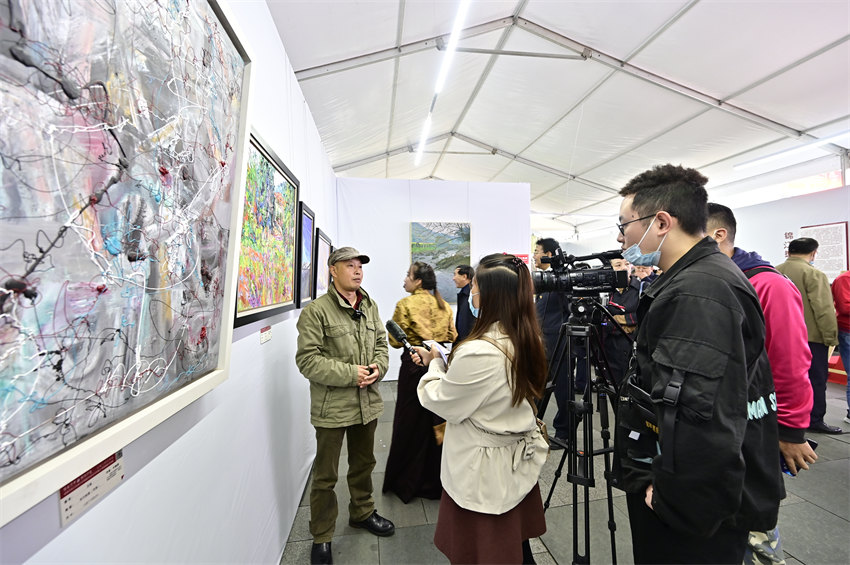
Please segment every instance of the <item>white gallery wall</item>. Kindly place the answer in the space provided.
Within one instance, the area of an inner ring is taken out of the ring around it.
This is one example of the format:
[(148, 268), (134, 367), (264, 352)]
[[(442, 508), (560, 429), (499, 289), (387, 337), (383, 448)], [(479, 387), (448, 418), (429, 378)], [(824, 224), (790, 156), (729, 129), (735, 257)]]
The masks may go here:
[(784, 250), (785, 232), (792, 232), (795, 238), (800, 236), (800, 227), (828, 223), (850, 221), (850, 185), (837, 189), (740, 208), (733, 209), (738, 225), (736, 245), (748, 251), (756, 251), (775, 266), (785, 260)]
[[(230, 376), (223, 384), (124, 449), (125, 478), (118, 488), (65, 528), (60, 527), (58, 494), (52, 496), (0, 529), (0, 563), (121, 563), (277, 563), (289, 534), (316, 449), (310, 420), (308, 383), (298, 372), (294, 363), (297, 310), (235, 329)], [(263, 140), (275, 151), (301, 183), (301, 198), (316, 212), (316, 224), (336, 240), (336, 181), (317, 131), (264, 0), (224, 0), (253, 64), (248, 120)], [(272, 340), (260, 346), (259, 327), (272, 326)]]
[[(501, 252), (528, 254), (530, 237), (530, 185), (526, 183), (485, 183), (427, 180), (384, 180), (349, 178), (338, 178), (338, 238), (333, 240), (336, 247), (351, 245), (370, 257), (371, 261), (364, 269), (363, 287), (377, 301), (383, 321), (389, 320), (398, 301), (407, 295), (403, 288), (403, 280), (411, 263), (410, 244), (410, 223), (434, 221), (470, 223), (471, 265), (487, 254)], [(400, 366), (400, 350), (391, 350), (387, 380), (396, 380)]]

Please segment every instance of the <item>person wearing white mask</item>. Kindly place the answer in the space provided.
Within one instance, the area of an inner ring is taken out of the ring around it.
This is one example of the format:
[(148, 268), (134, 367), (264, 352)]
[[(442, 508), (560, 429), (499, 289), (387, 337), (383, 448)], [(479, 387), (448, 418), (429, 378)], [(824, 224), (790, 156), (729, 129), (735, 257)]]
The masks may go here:
[(707, 206), (706, 178), (697, 171), (667, 164), (635, 176), (622, 190), (619, 226), (623, 257), (634, 265), (660, 266), (665, 273), (642, 295), (637, 313), (636, 372), (630, 374), (620, 392), (618, 419), (615, 441), (615, 484), (626, 491), (635, 563), (742, 563), (749, 531), (770, 531), (777, 522), (779, 502), (785, 494), (780, 471), (775, 391), (764, 344), (765, 326), (757, 295), (738, 267), (706, 236)]

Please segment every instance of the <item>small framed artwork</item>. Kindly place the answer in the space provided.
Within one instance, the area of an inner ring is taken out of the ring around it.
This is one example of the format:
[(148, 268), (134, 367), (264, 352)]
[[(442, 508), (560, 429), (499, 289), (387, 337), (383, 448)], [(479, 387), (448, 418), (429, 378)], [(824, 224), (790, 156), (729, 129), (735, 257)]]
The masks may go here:
[(298, 297), (298, 308), (303, 307), (314, 298), (314, 237), (315, 215), (311, 209), (304, 202), (299, 202), (299, 208), (298, 223), (299, 227), (298, 246), (298, 263), (300, 270)]
[(329, 267), (327, 263), (332, 249), (332, 244), (330, 238), (321, 230), (317, 228), (316, 232), (314, 269), (315, 275), (315, 284), (314, 297), (318, 297), (326, 293), (329, 287), (330, 281)]
[(298, 268), (297, 258), (298, 181), (275, 153), (255, 133), (251, 135), (245, 186), (245, 199), (242, 221), (242, 233), (235, 320), (234, 327), (239, 327), (266, 317), (296, 308)]

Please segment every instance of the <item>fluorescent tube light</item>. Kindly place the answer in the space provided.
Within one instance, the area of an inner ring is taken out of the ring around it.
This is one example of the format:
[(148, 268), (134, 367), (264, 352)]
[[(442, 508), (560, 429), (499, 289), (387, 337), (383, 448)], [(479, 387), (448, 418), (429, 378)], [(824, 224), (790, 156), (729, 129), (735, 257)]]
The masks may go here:
[(430, 131), (432, 120), (432, 115), (433, 114), (429, 113), (424, 123), (416, 153), (415, 158), (415, 165), (419, 166), (421, 162), (424, 148)]
[(453, 27), (448, 45), (444, 53), (442, 65), (436, 82), (435, 91), (436, 94), (440, 93), (445, 84), (449, 70), (451, 66), (463, 26), (471, 1), (472, 0), (461, 0)]
[(762, 164), (770, 162), (796, 154), (833, 142), (846, 136), (850, 135), (850, 130), (831, 136), (815, 140), (796, 147), (781, 151), (759, 158), (733, 165), (733, 169), (740, 170), (756, 166)]

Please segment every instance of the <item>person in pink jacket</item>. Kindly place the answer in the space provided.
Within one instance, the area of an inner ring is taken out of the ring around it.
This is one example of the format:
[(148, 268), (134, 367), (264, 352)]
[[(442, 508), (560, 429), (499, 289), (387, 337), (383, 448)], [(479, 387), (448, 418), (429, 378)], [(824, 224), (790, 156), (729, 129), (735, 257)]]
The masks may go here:
[(736, 223), (733, 213), (728, 207), (710, 202), (708, 206), (709, 215), (707, 231), (718, 243), (720, 250), (732, 259), (745, 274), (755, 289), (764, 312), (766, 330), (765, 343), (776, 389), (780, 445), (780, 449), (792, 473), (796, 474), (797, 469), (808, 469), (807, 463), (813, 462), (817, 457), (805, 441), (804, 435), (810, 423), (810, 414), (813, 403), (813, 391), (808, 375), (811, 359), (801, 294), (794, 284), (753, 251), (749, 253), (734, 246)]
[[(818, 458), (805, 439), (805, 433), (810, 424), (810, 415), (813, 404), (813, 389), (808, 375), (811, 359), (801, 293), (794, 284), (755, 252), (747, 252), (734, 246), (737, 223), (730, 208), (714, 203), (708, 203), (707, 233), (717, 241), (720, 251), (729, 256), (748, 278), (756, 292), (765, 317), (765, 345), (773, 376), (776, 396), (780, 451), (791, 473), (795, 475)], [(778, 527), (768, 532), (750, 532), (744, 564), (774, 563), (783, 558)]]
[(843, 421), (850, 424), (850, 271), (845, 271), (834, 280), (831, 288), (835, 306), (838, 330), (838, 346), (841, 359), (845, 370), (848, 374), (848, 380), (846, 389), (847, 413)]

